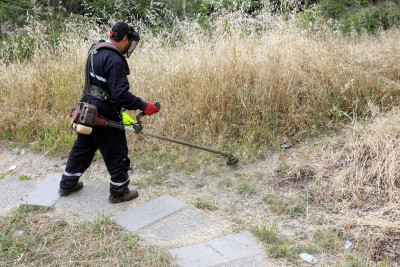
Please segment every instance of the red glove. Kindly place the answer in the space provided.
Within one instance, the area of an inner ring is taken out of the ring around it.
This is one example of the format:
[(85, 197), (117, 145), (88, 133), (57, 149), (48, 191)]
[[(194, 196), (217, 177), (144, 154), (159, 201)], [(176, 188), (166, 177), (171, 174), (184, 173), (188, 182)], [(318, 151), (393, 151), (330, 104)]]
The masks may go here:
[(149, 102), (147, 102), (147, 103), (144, 110), (142, 111), (145, 113), (150, 116), (151, 115), (155, 113), (159, 112), (159, 110), (153, 103)]

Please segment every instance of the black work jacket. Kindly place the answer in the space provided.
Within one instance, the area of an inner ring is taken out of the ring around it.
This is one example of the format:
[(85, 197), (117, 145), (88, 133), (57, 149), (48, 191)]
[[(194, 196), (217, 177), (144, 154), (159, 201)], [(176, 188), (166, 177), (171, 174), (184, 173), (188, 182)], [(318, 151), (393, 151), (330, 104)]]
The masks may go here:
[[(98, 109), (98, 113), (108, 119), (115, 121), (121, 121), (120, 112), (121, 108), (124, 108), (128, 110), (135, 110), (137, 109), (144, 110), (146, 103), (138, 97), (129, 92), (130, 87), (127, 77), (130, 73), (128, 64), (125, 58), (115, 50), (107, 48), (103, 48), (93, 55), (93, 64), (94, 72), (90, 67), (90, 84), (103, 88), (111, 97), (114, 102), (106, 101), (97, 98), (93, 96), (88, 95), (84, 92), (81, 99), (82, 102), (87, 102), (89, 99)], [(104, 42), (104, 40), (100, 40), (99, 42)]]

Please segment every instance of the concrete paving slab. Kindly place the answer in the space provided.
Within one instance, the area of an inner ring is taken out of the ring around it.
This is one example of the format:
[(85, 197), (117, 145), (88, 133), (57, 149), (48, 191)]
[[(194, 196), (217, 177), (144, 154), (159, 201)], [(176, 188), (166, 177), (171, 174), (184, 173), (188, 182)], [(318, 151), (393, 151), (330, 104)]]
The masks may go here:
[(217, 239), (209, 241), (208, 244), (223, 255), (229, 261), (233, 261), (250, 256), (256, 255), (261, 253), (258, 247), (254, 245), (255, 241), (252, 235), (249, 231), (239, 233), (230, 235)]
[(37, 186), (37, 181), (29, 180), (24, 181), (12, 179), (2, 179), (0, 182), (0, 214), (4, 214), (10, 209), (19, 205), (20, 203), (26, 196), (30, 192)]
[[(127, 202), (112, 204), (108, 202), (109, 192), (109, 182), (90, 180), (80, 178), (84, 185), (82, 189), (67, 196), (60, 198), (54, 206), (55, 210), (74, 214), (77, 219), (78, 220), (94, 219), (98, 214), (104, 214), (107, 216), (113, 216), (126, 210), (134, 204), (135, 200)], [(139, 198), (143, 195), (144, 191), (139, 191)]]
[(172, 258), (174, 258), (177, 262), (177, 266), (188, 267), (195, 267), (214, 266), (226, 263), (228, 263), (226, 259), (221, 255), (220, 255), (211, 247), (207, 244), (198, 244), (194, 245), (170, 250), (169, 252)]
[(258, 256), (252, 256), (248, 257), (234, 261), (233, 261), (219, 265), (216, 266), (221, 267), (277, 267), (282, 265), (279, 265), (275, 262), (268, 260), (266, 262), (265, 258), (260, 255), (256, 255)]
[(58, 192), (60, 179), (61, 179), (61, 174), (48, 174), (45, 178), (28, 196), (27, 198), (22, 201), (21, 206), (40, 207), (53, 207), (54, 205), (60, 197)]
[(138, 233), (143, 239), (152, 243), (160, 245), (166, 245), (170, 247), (178, 245), (181, 246), (197, 243), (202, 243), (213, 238), (223, 231), (224, 227), (223, 223), (204, 214), (195, 209), (189, 208), (187, 207), (165, 218), (139, 230)]
[(184, 208), (186, 204), (175, 198), (169, 195), (165, 194), (157, 198), (139, 205), (133, 209), (128, 210), (114, 217), (113, 220), (116, 224), (120, 226), (126, 230), (133, 232), (137, 231), (162, 219)]
[(247, 231), (230, 235), (220, 238), (212, 240), (206, 243), (169, 250), (169, 252), (172, 257), (176, 259), (178, 266), (186, 267), (187, 266), (262, 266), (263, 262), (262, 252), (257, 246), (251, 233)]

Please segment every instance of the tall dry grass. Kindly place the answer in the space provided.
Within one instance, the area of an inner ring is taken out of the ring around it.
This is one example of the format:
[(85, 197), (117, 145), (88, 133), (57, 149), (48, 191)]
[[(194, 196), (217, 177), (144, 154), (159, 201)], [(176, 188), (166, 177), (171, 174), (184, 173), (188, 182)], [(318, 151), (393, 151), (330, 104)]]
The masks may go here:
[(337, 197), (341, 199), (346, 198), (352, 200), (355, 207), (381, 199), (392, 202), (400, 202), (400, 149), (399, 145), (400, 137), (400, 110), (397, 108), (388, 114), (377, 116), (372, 123), (364, 124), (357, 122), (347, 131), (347, 140), (341, 150), (334, 153), (331, 162), (336, 162), (337, 170), (330, 180), (330, 191)]
[(400, 188), (400, 150), (399, 146), (400, 136), (400, 111), (398, 106), (388, 113), (376, 113), (376, 108), (370, 107), (376, 118), (367, 121), (360, 119), (355, 120), (336, 136), (322, 141), (318, 147), (312, 146), (313, 151), (293, 157), (284, 176), (286, 180), (303, 183), (308, 183), (316, 194), (318, 203), (322, 213), (326, 214), (326, 219), (332, 223), (348, 229), (352, 242), (372, 259), (377, 262), (397, 263), (400, 258), (400, 251), (398, 247), (400, 240), (399, 234), (400, 226), (399, 220)]
[(355, 120), (352, 124), (347, 126), (336, 136), (324, 141), (324, 145), (316, 149), (311, 153), (296, 155), (287, 172), (287, 178), (297, 180), (307, 179), (314, 182), (317, 186), (316, 188), (323, 202), (331, 202), (332, 198), (337, 201), (347, 201), (353, 207), (357, 208), (369, 205), (375, 205), (379, 202), (400, 203), (400, 147), (398, 146), (400, 138), (400, 109), (396, 106), (391, 112), (383, 114), (375, 114), (375, 118), (369, 121), (361, 120)]
[[(196, 23), (177, 24), (173, 31), (167, 31), (156, 34), (140, 26), (144, 41), (129, 61), (131, 69), (130, 81), (132, 92), (147, 101), (159, 100), (162, 104), (162, 112), (145, 121), (148, 127), (164, 134), (217, 147), (228, 146), (241, 149), (241, 153), (262, 153), (264, 148), (288, 133), (297, 133), (299, 137), (334, 126), (347, 117), (368, 115), (370, 102), (380, 110), (386, 110), (399, 100), (398, 71), (399, 50), (397, 43), (400, 31), (395, 30), (376, 36), (357, 37), (345, 39), (328, 31), (315, 35), (298, 28), (295, 20), (284, 21), (264, 15), (259, 17), (256, 23), (245, 23), (238, 14), (219, 18), (212, 28), (205, 30)], [(81, 35), (71, 33), (71, 37), (64, 39), (55, 54), (49, 53), (42, 46), (36, 50), (31, 60), (1, 65), (0, 89), (2, 126), (0, 132), (2, 136), (26, 142), (36, 139), (47, 140), (45, 144), (56, 150), (63, 150), (70, 145), (74, 137), (68, 128), (67, 114), (80, 98), (83, 82), (83, 67), (89, 45), (94, 40), (104, 38), (102, 32), (108, 32), (85, 24), (88, 41), (84, 41)]]

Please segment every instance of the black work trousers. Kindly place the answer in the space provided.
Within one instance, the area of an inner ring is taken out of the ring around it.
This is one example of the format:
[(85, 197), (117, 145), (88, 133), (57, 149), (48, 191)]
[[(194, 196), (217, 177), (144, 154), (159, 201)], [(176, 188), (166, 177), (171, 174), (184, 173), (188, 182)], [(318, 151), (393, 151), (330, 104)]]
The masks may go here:
[(129, 179), (128, 172), (130, 164), (130, 160), (128, 156), (128, 149), (125, 131), (109, 127), (95, 126), (91, 134), (87, 135), (79, 134), (70, 152), (65, 170), (60, 183), (60, 188), (65, 189), (70, 189), (75, 187), (80, 177), (90, 165), (93, 159), (95, 152), (99, 149), (105, 162), (108, 171), (111, 176), (110, 189), (110, 195), (113, 197), (120, 197), (128, 191)]

